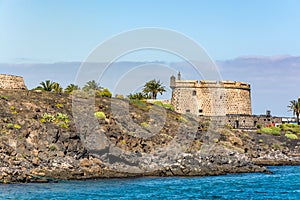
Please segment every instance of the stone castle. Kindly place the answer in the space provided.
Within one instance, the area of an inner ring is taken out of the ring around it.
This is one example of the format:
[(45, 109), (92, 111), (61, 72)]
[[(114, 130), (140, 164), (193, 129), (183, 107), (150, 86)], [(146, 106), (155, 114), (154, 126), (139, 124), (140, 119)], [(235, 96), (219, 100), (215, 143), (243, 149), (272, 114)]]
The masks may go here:
[(229, 81), (204, 81), (202, 80), (198, 82), (197, 80), (181, 80), (180, 74), (179, 72), (177, 80), (174, 76), (171, 76), (170, 81), (170, 86), (172, 90), (172, 96), (171, 103), (174, 107), (176, 112), (183, 113), (190, 113), (199, 116), (211, 116), (234, 115), (252, 115), (251, 103), (250, 90), (250, 85), (246, 83), (241, 82)]
[(196, 116), (199, 116), (199, 121), (204, 121), (212, 117), (216, 120), (217, 118), (219, 124), (227, 124), (235, 128), (242, 128), (249, 129), (255, 128), (259, 125), (266, 126), (282, 122), (282, 118), (278, 117), (272, 117), (268, 111), (266, 115), (252, 115), (250, 84), (242, 82), (230, 81), (209, 81), (185, 80), (181, 80), (181, 76), (179, 72), (177, 79), (172, 75), (170, 79), (170, 87), (172, 90), (172, 94), (171, 103), (174, 107), (175, 111), (179, 113), (186, 114), (190, 113)]
[(25, 85), (23, 77), (11, 75), (4, 74), (0, 74), (0, 89), (4, 89), (9, 90), (11, 89), (16, 90), (23, 90), (27, 89), (26, 85)]

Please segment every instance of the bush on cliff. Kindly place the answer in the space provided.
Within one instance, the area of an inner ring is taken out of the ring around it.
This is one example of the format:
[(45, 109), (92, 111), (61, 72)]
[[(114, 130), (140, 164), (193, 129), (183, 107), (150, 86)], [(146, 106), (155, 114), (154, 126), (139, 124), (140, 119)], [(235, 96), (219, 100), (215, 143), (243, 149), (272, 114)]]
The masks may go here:
[(297, 135), (292, 133), (286, 133), (285, 136), (286, 137), (289, 139), (296, 140), (294, 139), (298, 139)]
[(280, 135), (281, 133), (281, 129), (278, 127), (264, 127), (266, 128), (262, 128), (261, 131), (263, 133), (265, 133), (275, 135)]

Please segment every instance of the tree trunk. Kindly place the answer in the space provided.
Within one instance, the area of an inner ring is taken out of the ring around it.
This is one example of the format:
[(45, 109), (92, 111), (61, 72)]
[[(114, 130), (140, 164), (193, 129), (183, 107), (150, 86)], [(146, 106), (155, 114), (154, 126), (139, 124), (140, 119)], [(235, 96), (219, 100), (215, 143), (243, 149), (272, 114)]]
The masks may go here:
[(297, 124), (300, 125), (299, 118), (299, 114), (296, 115)]
[(158, 93), (153, 92), (152, 96), (154, 97), (152, 98), (156, 100), (157, 94)]

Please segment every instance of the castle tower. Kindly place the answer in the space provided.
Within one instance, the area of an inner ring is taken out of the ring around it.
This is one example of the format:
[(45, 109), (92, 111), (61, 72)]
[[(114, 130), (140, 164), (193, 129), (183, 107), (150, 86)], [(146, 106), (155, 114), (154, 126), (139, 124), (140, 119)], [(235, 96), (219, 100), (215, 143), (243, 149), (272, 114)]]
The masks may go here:
[(170, 88), (173, 90), (175, 87), (176, 83), (176, 79), (174, 75), (173, 74), (170, 78)]
[[(233, 81), (205, 81), (201, 80), (199, 83), (197, 80), (176, 80), (173, 75), (170, 79), (170, 86), (172, 90), (172, 96), (171, 103), (174, 107), (176, 112), (183, 113), (190, 113), (199, 116), (199, 115), (210, 116), (233, 115), (252, 115), (251, 100), (250, 89), (250, 85), (246, 83)], [(179, 77), (180, 79), (180, 72)]]

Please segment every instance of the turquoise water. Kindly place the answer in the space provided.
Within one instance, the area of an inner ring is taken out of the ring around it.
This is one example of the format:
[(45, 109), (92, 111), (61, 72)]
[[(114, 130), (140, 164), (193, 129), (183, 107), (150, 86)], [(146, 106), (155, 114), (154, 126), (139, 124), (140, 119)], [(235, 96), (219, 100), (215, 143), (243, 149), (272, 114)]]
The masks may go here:
[(275, 174), (261, 174), (257, 173), (251, 174), (239, 174), (209, 177), (188, 177), (148, 178), (96, 180), (90, 181), (66, 181), (57, 183), (0, 185), (0, 199), (300, 199), (300, 166), (287, 166), (283, 167), (268, 167)]

